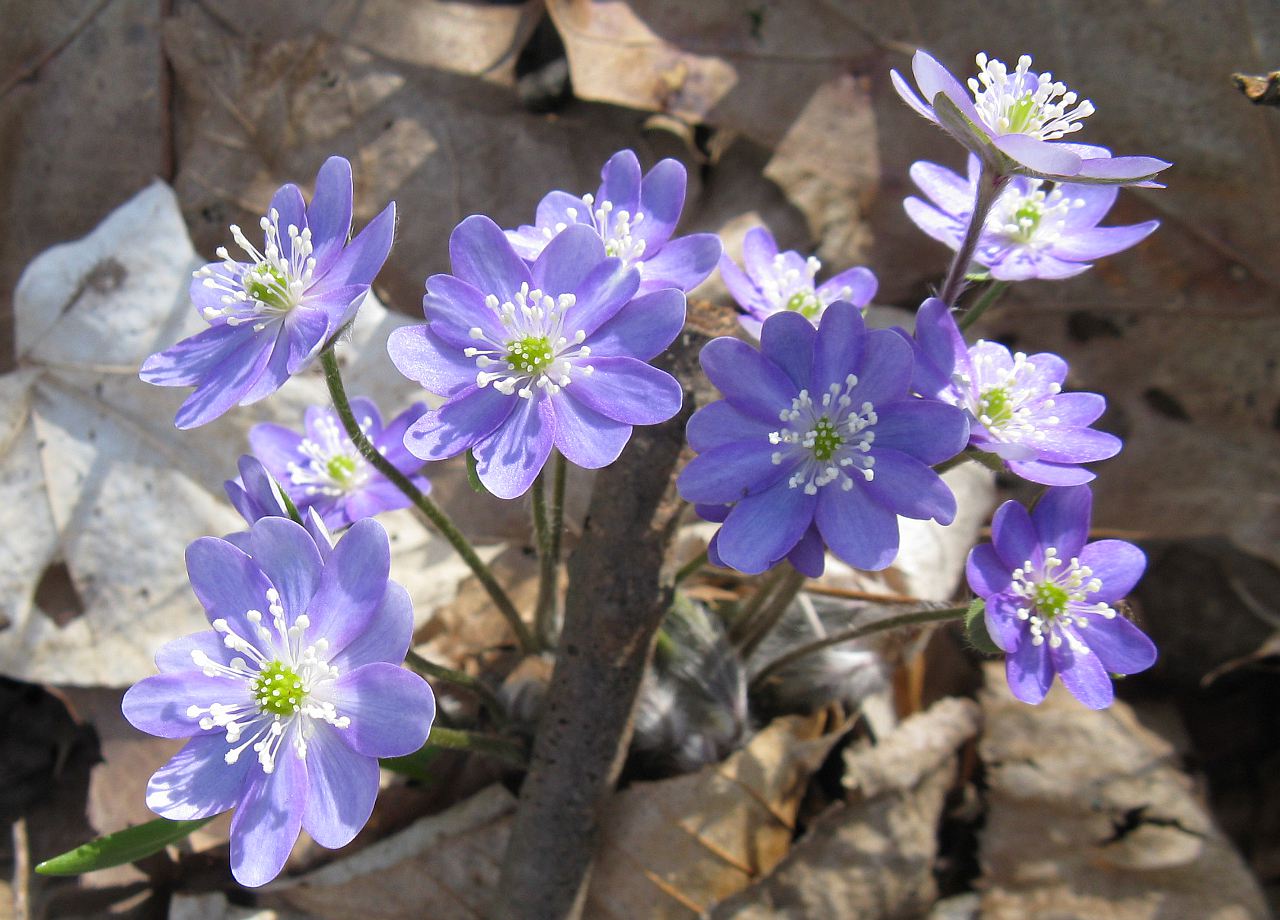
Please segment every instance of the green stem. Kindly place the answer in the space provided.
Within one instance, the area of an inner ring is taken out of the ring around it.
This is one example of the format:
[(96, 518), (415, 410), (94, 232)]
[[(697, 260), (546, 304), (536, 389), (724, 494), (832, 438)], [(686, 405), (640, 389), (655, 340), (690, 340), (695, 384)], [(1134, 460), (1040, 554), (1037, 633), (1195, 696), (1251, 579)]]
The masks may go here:
[(563, 508), (565, 481), (565, 460), (556, 451), (551, 462), (553, 481), (551, 502), (548, 506), (545, 486), (546, 468), (535, 480), (532, 491), (534, 525), (539, 551), (540, 569), (539, 586), (535, 617), (535, 631), (542, 648), (551, 649), (555, 644), (555, 619), (560, 548), (563, 525)]
[(508, 621), (523, 651), (530, 652), (535, 648), (533, 637), (521, 619), (515, 607), (486, 564), (480, 558), (467, 539), (442, 510), (374, 447), (358, 424), (346, 394), (334, 349), (336, 335), (321, 353), (320, 357), (331, 398), (348, 436), (363, 458), (398, 488), (442, 535), (448, 540), (489, 594), (499, 611)]
[(506, 716), (505, 709), (497, 696), (478, 678), (464, 672), (433, 663), (410, 649), (407, 653), (405, 661), (412, 669), (424, 677), (434, 678), (454, 685), (474, 695), (496, 724), (505, 724)]
[(751, 692), (758, 692), (772, 676), (796, 661), (830, 646), (859, 639), (874, 634), (902, 627), (963, 618), (968, 609), (964, 607), (919, 610), (883, 619), (872, 623), (835, 633), (795, 649), (774, 660), (754, 677), (749, 688)]
[(982, 165), (978, 178), (973, 211), (962, 242), (954, 257), (938, 296), (949, 307), (953, 307), (964, 285), (965, 276), (970, 265), (989, 211), (1007, 180), (1007, 177), (992, 173), (989, 167)]
[(512, 741), (496, 736), (456, 729), (433, 726), (427, 741), (429, 746), (470, 752), (492, 757), (522, 769), (527, 767), (527, 757), (522, 747)]
[(741, 659), (745, 661), (750, 657), (769, 633), (783, 617), (803, 587), (807, 577), (789, 565), (785, 566), (786, 572), (773, 596), (760, 608), (752, 623), (748, 624), (746, 633), (738, 646)]
[(708, 551), (705, 549), (696, 556), (678, 569), (674, 577), (674, 583), (678, 585), (708, 564)]
[(972, 326), (983, 313), (997, 302), (1010, 286), (1010, 282), (998, 281), (993, 281), (986, 289), (974, 306), (960, 316), (958, 320), (958, 327), (963, 331)]

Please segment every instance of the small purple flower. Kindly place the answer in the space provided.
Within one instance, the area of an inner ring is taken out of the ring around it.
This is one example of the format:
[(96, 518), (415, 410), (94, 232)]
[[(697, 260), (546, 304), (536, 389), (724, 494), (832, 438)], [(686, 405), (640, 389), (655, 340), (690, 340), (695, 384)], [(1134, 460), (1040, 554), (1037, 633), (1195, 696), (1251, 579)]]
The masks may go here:
[(898, 94), (919, 114), (942, 127), (1001, 175), (1018, 174), (1071, 182), (1163, 187), (1150, 180), (1172, 164), (1156, 158), (1135, 156), (1113, 158), (1105, 149), (1066, 142), (1061, 139), (1081, 129), (1083, 119), (1094, 112), (1094, 106), (1045, 73), (1031, 71), (1031, 58), (1023, 54), (1011, 73), (1003, 62), (977, 54), (978, 76), (968, 80), (968, 90), (932, 56), (919, 49), (912, 58), (913, 73), (923, 101), (896, 70), (890, 74)]
[(387, 348), (399, 371), (449, 401), (424, 415), (406, 433), (405, 446), (418, 458), (437, 461), (472, 449), (480, 480), (494, 495), (513, 499), (528, 490), (555, 446), (572, 464), (597, 469), (615, 461), (629, 439), (633, 425), (657, 424), (676, 414), (682, 402), (682, 389), (673, 377), (646, 364), (668, 346), (684, 326), (685, 298), (681, 291), (669, 287), (638, 296), (639, 272), (607, 254), (601, 238), (590, 226), (574, 225), (557, 234), (530, 266), (521, 259), (498, 226), (485, 216), (467, 217), (450, 236), (452, 274), (428, 278), (424, 309), (428, 324), (395, 329)]
[[(314, 406), (307, 409), (302, 434), (270, 422), (254, 426), (249, 433), (250, 447), (275, 479), (282, 484), (299, 510), (315, 509), (331, 531), (383, 512), (408, 507), (411, 500), (363, 458), (346, 433), (336, 410)], [(352, 411), (371, 444), (424, 493), (431, 488), (425, 476), (414, 476), (424, 464), (404, 447), (404, 435), (409, 426), (426, 412), (426, 404), (416, 403), (385, 426), (374, 402), (360, 397), (351, 399)]]
[(675, 288), (687, 292), (707, 278), (716, 266), (723, 249), (717, 234), (702, 233), (671, 239), (684, 205), (687, 177), (685, 168), (677, 159), (663, 159), (642, 178), (639, 160), (632, 150), (623, 150), (613, 155), (602, 169), (599, 191), (579, 197), (563, 191), (551, 191), (537, 206), (535, 222), (505, 234), (518, 255), (530, 262), (536, 260), (548, 243), (567, 227), (577, 224), (589, 226), (602, 237), (607, 255), (621, 259), (624, 267), (635, 267), (641, 274), (641, 294), (664, 288)]
[(773, 314), (784, 311), (797, 312), (816, 325), (827, 307), (837, 301), (850, 302), (861, 309), (870, 303), (878, 287), (877, 279), (868, 269), (860, 267), (849, 269), (815, 286), (816, 277), (821, 268), (820, 260), (811, 256), (806, 258), (794, 251), (779, 252), (775, 239), (768, 229), (762, 226), (753, 228), (746, 233), (743, 246), (744, 270), (725, 255), (720, 260), (721, 274), (730, 293), (747, 314), (738, 318), (745, 331), (758, 339), (762, 322)]
[[(273, 517), (300, 521), (312, 537), (323, 558), (327, 558), (332, 548), (332, 539), (328, 529), (314, 509), (299, 512), (295, 504), (293, 511), (298, 513), (297, 520), (289, 509), (291, 499), (257, 457), (243, 454), (238, 462), (239, 478), (224, 482), (224, 489), (231, 503), (248, 524), (252, 525), (262, 518)], [(243, 550), (248, 551), (249, 531), (227, 534), (224, 539)]]
[[(1097, 227), (1118, 196), (1117, 186), (1055, 184), (1029, 177), (1012, 176), (989, 211), (973, 260), (988, 268), (993, 278), (1004, 281), (1068, 278), (1090, 269), (1089, 261), (1108, 256), (1137, 244), (1160, 226), (1158, 221), (1115, 227)], [(951, 170), (924, 160), (911, 165), (910, 176), (934, 204), (910, 196), (903, 204), (909, 216), (926, 234), (958, 251), (969, 223), (978, 186), (979, 160), (970, 154), (967, 182)]]
[(907, 342), (890, 330), (867, 330), (857, 307), (838, 302), (826, 310), (817, 329), (799, 313), (779, 312), (763, 322), (759, 351), (737, 339), (722, 337), (702, 349), (701, 366), (725, 398), (703, 407), (689, 420), (688, 443), (699, 455), (686, 466), (676, 482), (681, 495), (709, 519), (723, 519), (713, 551), (724, 564), (748, 573), (759, 573), (785, 557), (804, 574), (821, 573), (823, 545), (854, 567), (876, 571), (891, 564), (899, 545), (898, 516), (950, 523), (956, 511), (954, 495), (930, 466), (955, 456), (968, 440), (966, 416), (952, 405), (911, 396), (912, 352)]
[(1064, 360), (1050, 353), (1014, 354), (998, 343), (980, 340), (968, 348), (951, 312), (941, 300), (930, 297), (918, 311), (915, 335), (916, 365), (913, 385), (917, 392), (962, 408), (970, 417), (970, 446), (1001, 457), (1010, 471), (1031, 482), (1064, 487), (1089, 482), (1096, 476), (1078, 465), (1114, 457), (1123, 445), (1118, 437), (1088, 427), (1104, 413), (1107, 404), (1101, 395), (1083, 392), (1061, 393), (1068, 369)]
[(236, 225), (230, 228), (234, 239), (249, 261), (236, 261), (224, 246), (216, 251), (222, 262), (210, 263), (197, 271), (190, 287), (191, 300), (212, 327), (146, 359), (140, 371), (141, 380), (160, 386), (195, 386), (175, 417), (177, 428), (186, 429), (209, 423), (236, 405), (252, 404), (276, 391), (292, 375), (308, 366), (325, 343), (352, 318), (389, 253), (395, 224), (395, 206), (392, 202), (349, 243), (353, 203), (350, 163), (341, 157), (331, 157), (320, 167), (313, 199), (307, 207), (297, 186), (288, 183), (276, 192), (267, 215), (259, 222), (266, 238), (261, 252)]
[(994, 643), (1007, 653), (1006, 668), (1009, 685), (1016, 698), (1035, 705), (1044, 699), (1056, 672), (1073, 695), (1090, 708), (1103, 709), (1114, 700), (1110, 674), (1134, 674), (1152, 666), (1157, 652), (1150, 639), (1112, 606), (1128, 594), (1145, 570), (1145, 556), (1135, 545), (1119, 540), (1087, 541), (1093, 496), (1087, 486), (1048, 489), (1030, 514), (1017, 501), (1004, 502), (992, 520), (993, 543), (979, 545), (970, 552), (966, 566), (969, 585), (985, 602), (985, 624)]
[(231, 865), (234, 878), (247, 887), (265, 884), (281, 871), (301, 828), (324, 848), (347, 845), (369, 818), (378, 790), (378, 758), (409, 754), (424, 745), (435, 713), (434, 695), (423, 679), (400, 667), (410, 643), (414, 615), (407, 591), (388, 579), (390, 556), (387, 534), (375, 520), (364, 520), (353, 526), (324, 561), (308, 533), (292, 521), (272, 517), (260, 519), (249, 531), (247, 552), (212, 536), (196, 540), (186, 551), (191, 584), (214, 629), (163, 645), (155, 658), (161, 674), (144, 679), (126, 693), (122, 706), (125, 717), (138, 729), (161, 738), (192, 738), (148, 783), (147, 804), (155, 813), (173, 820), (198, 819), (236, 808), (231, 827)]

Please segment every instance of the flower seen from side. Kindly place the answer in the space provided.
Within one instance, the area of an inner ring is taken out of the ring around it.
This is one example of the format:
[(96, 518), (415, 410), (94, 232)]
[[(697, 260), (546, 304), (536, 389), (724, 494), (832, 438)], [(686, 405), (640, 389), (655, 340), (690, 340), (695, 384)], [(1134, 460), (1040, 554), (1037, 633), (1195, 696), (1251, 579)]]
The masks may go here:
[(954, 495), (931, 467), (959, 453), (969, 437), (964, 412), (938, 401), (911, 396), (912, 355), (910, 346), (893, 331), (866, 329), (859, 310), (851, 304), (835, 303), (824, 312), (817, 329), (799, 313), (779, 312), (763, 322), (759, 351), (732, 337), (715, 339), (702, 349), (701, 365), (724, 398), (701, 408), (689, 421), (688, 442), (698, 454), (679, 475), (677, 488), (705, 517), (723, 520), (710, 551), (716, 560), (746, 573), (760, 573), (784, 557), (807, 576), (822, 572), (824, 546), (853, 567), (870, 570), (886, 568), (896, 556), (899, 543), (898, 516), (951, 523), (956, 509)]
[[(257, 457), (243, 454), (238, 461), (239, 477), (224, 482), (224, 489), (230, 502), (247, 524), (252, 525), (264, 517), (286, 518), (302, 524), (312, 537), (323, 558), (327, 558), (332, 546), (332, 537), (320, 516), (312, 509), (300, 511), (285, 491)], [(226, 535), (222, 538), (247, 552), (249, 536), (248, 530)]]
[(1016, 698), (1033, 705), (1042, 701), (1057, 674), (1070, 692), (1089, 708), (1101, 709), (1113, 702), (1112, 674), (1127, 675), (1145, 670), (1155, 662), (1156, 650), (1150, 639), (1115, 606), (1128, 594), (1144, 572), (1145, 556), (1136, 546), (1116, 539), (1086, 543), (1091, 519), (1092, 494), (1087, 486), (1048, 489), (1030, 513), (1016, 501), (1005, 502), (997, 511), (992, 524), (993, 543), (976, 546), (969, 555), (966, 568), (969, 585), (985, 603), (985, 623), (993, 642), (1007, 654), (1006, 669), (1009, 685)]
[(933, 57), (919, 49), (912, 58), (912, 68), (919, 96), (895, 69), (890, 76), (901, 98), (919, 114), (943, 128), (1000, 175), (1018, 174), (1071, 182), (1160, 187), (1153, 177), (1172, 164), (1156, 158), (1141, 156), (1112, 157), (1105, 149), (1076, 144), (1064, 139), (1083, 128), (1083, 120), (1094, 112), (1094, 105), (1048, 74), (1031, 70), (1031, 57), (1022, 54), (1012, 72), (1005, 64), (982, 53), (977, 55), (978, 76), (969, 79), (967, 89)]
[(677, 159), (663, 159), (642, 177), (639, 160), (631, 149), (615, 153), (602, 168), (600, 187), (594, 194), (575, 195), (562, 191), (551, 191), (537, 206), (535, 223), (505, 233), (516, 253), (529, 262), (535, 261), (550, 241), (568, 227), (581, 224), (596, 230), (604, 243), (606, 254), (620, 259), (625, 267), (634, 267), (641, 275), (640, 294), (671, 287), (687, 292), (704, 280), (714, 270), (723, 250), (718, 235), (705, 232), (672, 239), (684, 204), (687, 179), (686, 169)]
[[(1090, 269), (1090, 261), (1117, 253), (1142, 241), (1160, 225), (1154, 220), (1133, 225), (1109, 227), (1098, 227), (1119, 194), (1116, 186), (1057, 184), (1034, 178), (1015, 176), (1007, 182), (988, 214), (973, 260), (988, 269), (995, 280), (1065, 279)], [(967, 180), (937, 164), (921, 161), (912, 165), (909, 175), (930, 201), (910, 196), (903, 201), (906, 212), (924, 233), (958, 251), (971, 217), (979, 179), (979, 160), (970, 154)]]
[(218, 248), (219, 262), (210, 263), (195, 272), (189, 295), (210, 328), (146, 359), (139, 377), (158, 386), (195, 387), (174, 419), (183, 430), (208, 423), (235, 406), (251, 404), (275, 392), (292, 375), (307, 367), (327, 341), (352, 319), (389, 254), (395, 223), (395, 205), (391, 203), (350, 242), (353, 202), (350, 164), (342, 157), (330, 157), (317, 174), (315, 195), (308, 206), (297, 186), (289, 183), (278, 190), (260, 224), (264, 240), (260, 249), (237, 225), (230, 228), (239, 252)]
[[(411, 501), (364, 458), (348, 436), (337, 413), (333, 408), (309, 407), (305, 414), (304, 429), (301, 433), (270, 422), (254, 426), (249, 433), (250, 447), (274, 478), (282, 484), (299, 510), (315, 509), (329, 529), (335, 530), (382, 512), (408, 507)], [(425, 494), (431, 487), (425, 476), (417, 475), (424, 464), (404, 447), (404, 435), (409, 426), (425, 413), (426, 405), (418, 402), (384, 426), (381, 415), (372, 400), (358, 397), (350, 400), (354, 416), (373, 446)]]
[(496, 223), (478, 214), (463, 221), (450, 236), (452, 274), (428, 278), (424, 308), (427, 324), (394, 330), (387, 351), (400, 372), (448, 401), (425, 414), (406, 431), (405, 446), (419, 459), (439, 460), (472, 450), (481, 483), (499, 498), (515, 498), (528, 490), (554, 448), (579, 467), (598, 468), (614, 462), (631, 436), (632, 426), (662, 423), (679, 411), (683, 392), (674, 377), (647, 364), (677, 337), (686, 317), (684, 293), (670, 287), (637, 296), (641, 274), (609, 254), (598, 233), (586, 225), (574, 225), (557, 234), (530, 265), (520, 258)]
[(230, 832), (232, 873), (241, 884), (259, 887), (279, 874), (301, 829), (328, 849), (347, 845), (369, 818), (378, 790), (378, 758), (406, 755), (422, 747), (436, 712), (432, 691), (420, 677), (400, 667), (410, 643), (414, 613), (406, 590), (388, 579), (390, 555), (387, 533), (373, 519), (356, 523), (324, 559), (305, 529), (288, 520), (267, 516), (250, 527), (244, 550), (212, 536), (195, 541), (186, 551), (191, 584), (213, 628), (164, 645), (155, 657), (160, 673), (139, 682), (123, 697), (123, 714), (136, 728), (158, 737), (191, 739), (147, 784), (147, 805), (170, 820), (192, 820), (235, 809)]
[(1107, 404), (1101, 395), (1084, 392), (1062, 393), (1068, 369), (1066, 362), (1052, 353), (1014, 354), (998, 343), (980, 340), (968, 347), (950, 311), (940, 299), (930, 298), (918, 310), (915, 335), (916, 366), (914, 384), (917, 392), (962, 408), (970, 417), (970, 446), (999, 456), (1011, 472), (1031, 482), (1062, 486), (1083, 484), (1096, 477), (1080, 465), (1110, 458), (1119, 452), (1123, 444), (1116, 436), (1088, 427), (1104, 413)]
[(730, 293), (745, 312), (738, 320), (747, 332), (758, 339), (763, 321), (773, 314), (784, 311), (797, 312), (816, 325), (827, 308), (836, 301), (849, 302), (860, 308), (867, 306), (875, 294), (878, 284), (876, 277), (866, 268), (856, 267), (840, 273), (820, 284), (815, 282), (822, 263), (815, 257), (805, 257), (794, 251), (779, 252), (776, 241), (768, 229), (762, 226), (750, 229), (743, 238), (743, 268), (724, 255), (720, 261), (721, 274)]

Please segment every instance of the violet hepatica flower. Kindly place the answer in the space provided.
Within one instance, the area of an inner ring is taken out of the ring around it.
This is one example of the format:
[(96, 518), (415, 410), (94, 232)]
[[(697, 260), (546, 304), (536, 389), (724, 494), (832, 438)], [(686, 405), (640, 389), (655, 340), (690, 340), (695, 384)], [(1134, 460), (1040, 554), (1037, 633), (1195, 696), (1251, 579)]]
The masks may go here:
[(837, 301), (849, 302), (862, 309), (870, 302), (879, 286), (875, 275), (866, 268), (857, 267), (841, 272), (819, 285), (815, 282), (822, 263), (815, 257), (805, 257), (794, 251), (779, 252), (776, 241), (768, 229), (762, 226), (748, 230), (743, 243), (743, 269), (726, 256), (720, 259), (721, 274), (730, 293), (746, 313), (738, 319), (747, 332), (758, 339), (763, 321), (773, 314), (784, 311), (797, 312), (816, 325), (827, 307)]
[(663, 159), (642, 177), (638, 157), (629, 149), (614, 154), (603, 167), (598, 192), (579, 196), (562, 191), (550, 191), (538, 205), (534, 225), (524, 225), (506, 235), (518, 255), (532, 263), (552, 239), (570, 225), (582, 224), (595, 230), (604, 242), (606, 253), (641, 272), (641, 293), (671, 287), (687, 292), (707, 278), (716, 266), (723, 249), (717, 234), (702, 233), (671, 239), (684, 205), (687, 177), (685, 168), (677, 159)]
[(450, 236), (452, 274), (428, 278), (424, 309), (427, 325), (397, 328), (390, 336), (387, 349), (398, 370), (430, 391), (449, 397), (447, 403), (423, 415), (406, 433), (405, 446), (420, 459), (439, 460), (472, 450), (481, 482), (498, 497), (515, 498), (528, 490), (555, 446), (572, 464), (599, 469), (617, 459), (635, 426), (664, 422), (679, 410), (683, 394), (676, 379), (646, 363), (664, 350), (684, 326), (685, 298), (681, 291), (669, 287), (636, 297), (640, 273), (608, 254), (597, 232), (577, 224), (557, 234), (530, 266), (519, 257), (501, 230), (489, 218), (477, 215), (465, 219)]
[(307, 366), (323, 346), (354, 315), (390, 251), (395, 221), (395, 203), (390, 204), (350, 242), (353, 202), (350, 164), (341, 157), (330, 157), (318, 171), (314, 199), (307, 206), (298, 187), (289, 183), (278, 190), (260, 224), (264, 237), (261, 251), (236, 225), (230, 229), (244, 256), (235, 257), (223, 246), (216, 251), (220, 259), (197, 270), (190, 287), (191, 300), (212, 327), (146, 359), (139, 375), (144, 381), (161, 386), (196, 387), (177, 413), (176, 426), (184, 429), (206, 424), (235, 406), (251, 404), (273, 393), (291, 376)]
[[(253, 426), (249, 435), (251, 448), (274, 478), (284, 487), (299, 510), (315, 509), (329, 529), (337, 530), (365, 517), (410, 506), (410, 499), (363, 458), (347, 434), (337, 413), (333, 408), (311, 407), (305, 412), (304, 432), (297, 432), (276, 424), (265, 423)], [(425, 404), (417, 403), (385, 425), (373, 401), (358, 397), (350, 400), (354, 416), (373, 446), (424, 493), (431, 489), (426, 477), (416, 475), (424, 463), (404, 447), (404, 435), (409, 426), (426, 412)]]
[(759, 352), (740, 340), (724, 337), (709, 342), (701, 352), (701, 365), (724, 398), (701, 408), (690, 420), (686, 437), (697, 454), (676, 480), (681, 495), (710, 517), (718, 516), (714, 507), (731, 505), (716, 536), (714, 552), (727, 566), (757, 574), (784, 557), (805, 574), (822, 570), (822, 546), (857, 569), (884, 569), (896, 556), (899, 544), (898, 515), (950, 524), (956, 511), (955, 497), (931, 466), (957, 454), (968, 440), (966, 416), (952, 405), (911, 396), (912, 352), (906, 341), (889, 330), (867, 331), (857, 307), (838, 302), (826, 310), (817, 329), (799, 313), (781, 312), (764, 321)]
[(1144, 572), (1145, 556), (1135, 545), (1119, 540), (1102, 540), (1086, 544), (1091, 514), (1092, 496), (1087, 486), (1048, 489), (1030, 514), (1016, 501), (1005, 502), (996, 512), (992, 526), (993, 543), (976, 546), (967, 559), (967, 576), (970, 587), (985, 601), (985, 624), (994, 643), (1007, 653), (1006, 668), (1011, 691), (1019, 700), (1036, 705), (1044, 698), (1057, 673), (1069, 691), (1091, 709), (1105, 708), (1114, 700), (1110, 674), (1132, 675), (1152, 666), (1157, 651), (1149, 638), (1113, 606), (1128, 594)]
[[(323, 558), (327, 558), (332, 546), (332, 538), (322, 519), (312, 508), (301, 512), (258, 458), (251, 455), (243, 455), (238, 462), (239, 477), (224, 482), (224, 489), (232, 505), (250, 526), (265, 517), (287, 518), (301, 523), (312, 537)], [(248, 552), (249, 531), (227, 534), (223, 539)]]
[(192, 739), (148, 782), (147, 805), (159, 815), (174, 820), (198, 819), (236, 808), (230, 832), (232, 874), (243, 885), (260, 886), (279, 874), (301, 829), (328, 849), (347, 845), (370, 817), (378, 789), (378, 758), (410, 754), (424, 744), (435, 712), (433, 693), (420, 677), (400, 667), (410, 643), (414, 615), (407, 591), (389, 580), (388, 536), (377, 522), (365, 519), (352, 527), (324, 561), (307, 531), (291, 521), (272, 517), (253, 524), (245, 551), (212, 536), (195, 541), (186, 551), (191, 584), (214, 629), (167, 643), (155, 656), (161, 674), (143, 679), (124, 695), (123, 715), (137, 728), (158, 737)]
[(1010, 471), (1029, 481), (1049, 485), (1079, 485), (1096, 477), (1079, 465), (1114, 457), (1123, 445), (1118, 437), (1088, 427), (1106, 411), (1105, 398), (1090, 392), (1061, 392), (1068, 369), (1066, 362), (1051, 353), (1013, 354), (1001, 344), (981, 340), (968, 348), (948, 307), (938, 298), (929, 298), (918, 311), (915, 332), (916, 356), (915, 389), (920, 393), (965, 409), (970, 418), (970, 446), (1000, 456)]
[[(1010, 178), (989, 212), (973, 258), (999, 280), (1060, 279), (1080, 274), (1091, 267), (1088, 261), (1108, 256), (1137, 244), (1160, 226), (1158, 221), (1111, 227), (1096, 226), (1113, 205), (1119, 191), (1116, 186), (1057, 184), (1034, 178), (1017, 176)], [(905, 211), (924, 233), (958, 251), (971, 217), (979, 179), (979, 161), (970, 154), (967, 181), (945, 167), (922, 161), (911, 165), (910, 176), (933, 204), (911, 196), (904, 200)]]
[(1132, 185), (1161, 187), (1151, 179), (1172, 164), (1164, 160), (1142, 156), (1113, 157), (1103, 148), (1080, 145), (1062, 140), (1081, 129), (1083, 119), (1094, 112), (1094, 105), (1048, 74), (1031, 71), (1031, 57), (1022, 54), (1012, 72), (1003, 63), (982, 53), (977, 55), (978, 76), (968, 80), (968, 90), (930, 54), (918, 50), (912, 58), (912, 69), (922, 100), (896, 70), (890, 76), (900, 96), (918, 113), (941, 126), (1000, 175), (1015, 173), (1069, 182)]

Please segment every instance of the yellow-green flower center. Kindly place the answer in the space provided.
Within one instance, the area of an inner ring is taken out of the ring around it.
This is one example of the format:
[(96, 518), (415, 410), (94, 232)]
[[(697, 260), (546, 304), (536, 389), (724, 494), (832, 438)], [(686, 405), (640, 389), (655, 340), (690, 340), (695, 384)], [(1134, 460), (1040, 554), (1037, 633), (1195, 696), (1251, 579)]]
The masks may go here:
[(1039, 113), (1039, 106), (1033, 97), (1032, 93), (1028, 92), (1007, 108), (1007, 116), (1009, 123), (1008, 133), (1023, 133), (1030, 127), (1034, 127), (1033, 122), (1034, 117)]
[(1051, 620), (1063, 614), (1071, 597), (1067, 589), (1053, 582), (1044, 581), (1035, 584), (1033, 598), (1036, 608), (1044, 618)]
[(1008, 389), (1003, 387), (993, 387), (982, 392), (979, 402), (979, 417), (987, 426), (998, 426), (1011, 420), (1013, 416), (1013, 405)]
[(1028, 241), (1032, 238), (1040, 224), (1042, 215), (1041, 210), (1033, 200), (1029, 199), (1014, 212), (1014, 223), (1019, 228), (1017, 235), (1023, 242)]
[(815, 423), (813, 431), (813, 454), (820, 461), (828, 461), (844, 442), (844, 440), (837, 432), (836, 426), (827, 417), (823, 417)]
[(275, 659), (259, 672), (258, 676), (250, 686), (255, 700), (261, 712), (282, 716), (288, 716), (298, 712), (306, 696), (306, 692), (297, 671)]
[(521, 373), (538, 373), (547, 369), (556, 358), (550, 340), (545, 336), (528, 336), (507, 343), (507, 364), (511, 370)]
[(791, 295), (785, 306), (786, 310), (799, 313), (809, 320), (817, 317), (821, 310), (821, 304), (813, 294), (801, 291)]
[(336, 455), (329, 458), (326, 464), (326, 471), (331, 480), (341, 485), (349, 484), (357, 469), (357, 461), (355, 457), (344, 455)]
[(292, 305), (288, 293), (288, 284), (283, 272), (269, 262), (261, 262), (246, 274), (245, 289), (249, 296), (267, 306), (279, 310), (288, 310)]

